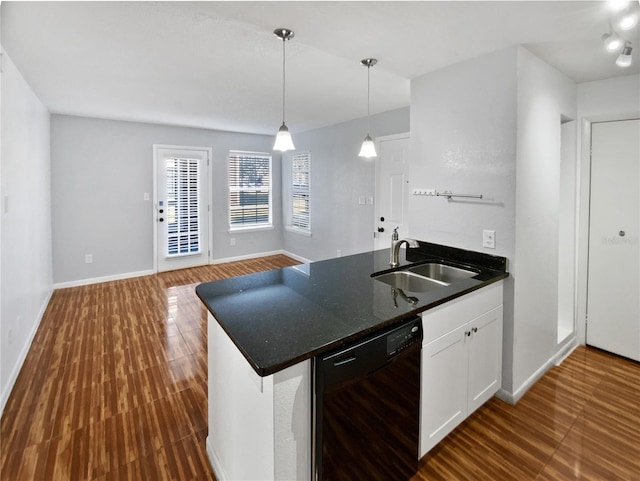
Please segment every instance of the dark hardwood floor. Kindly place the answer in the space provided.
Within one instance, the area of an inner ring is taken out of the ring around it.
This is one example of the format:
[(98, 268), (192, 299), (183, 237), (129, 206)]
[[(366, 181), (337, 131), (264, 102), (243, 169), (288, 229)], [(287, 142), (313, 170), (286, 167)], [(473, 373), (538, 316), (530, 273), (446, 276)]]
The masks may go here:
[[(0, 479), (4, 481), (67, 480), (72, 481), (95, 480), (214, 480), (204, 451), (207, 432), (207, 363), (206, 312), (193, 290), (200, 282), (296, 264), (284, 255), (204, 267), (55, 291), (3, 414), (0, 432)], [(551, 370), (514, 407), (494, 398), (474, 414), (426, 456), (413, 480), (640, 480), (640, 364), (593, 349), (580, 347), (561, 365)]]

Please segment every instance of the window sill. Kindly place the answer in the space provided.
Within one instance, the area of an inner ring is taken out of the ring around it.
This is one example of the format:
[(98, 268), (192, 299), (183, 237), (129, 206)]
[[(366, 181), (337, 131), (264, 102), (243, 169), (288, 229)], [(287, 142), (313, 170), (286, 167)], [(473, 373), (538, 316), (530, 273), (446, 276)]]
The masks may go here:
[(263, 226), (259, 226), (241, 227), (237, 227), (229, 228), (228, 233), (235, 233), (233, 234), (240, 233), (250, 232), (263, 231), (274, 230), (274, 226), (272, 225), (267, 225)]
[(309, 230), (300, 229), (300, 228), (292, 226), (285, 226), (286, 231), (301, 235), (308, 237), (311, 237), (312, 235), (311, 231)]

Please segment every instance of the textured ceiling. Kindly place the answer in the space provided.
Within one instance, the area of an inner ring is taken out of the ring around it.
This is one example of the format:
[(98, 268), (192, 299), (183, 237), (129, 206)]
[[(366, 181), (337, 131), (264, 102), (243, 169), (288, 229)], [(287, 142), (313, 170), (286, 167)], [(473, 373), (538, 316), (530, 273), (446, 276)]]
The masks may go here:
[(632, 33), (636, 57), (632, 68), (621, 70), (603, 49), (599, 37), (608, 30), (609, 13), (603, 1), (520, 1), (308, 2), (2, 2), (2, 46), (51, 112), (115, 119), (133, 120), (256, 133), (274, 133), (281, 122), (282, 44), (272, 33), (277, 26), (295, 30), (295, 38), (287, 43), (287, 123), (293, 133), (366, 116), (366, 69), (360, 65), (361, 58), (374, 57), (380, 61), (371, 71), (371, 113), (408, 106), (410, 79), (461, 61), (520, 43), (579, 83), (640, 72), (638, 27)]

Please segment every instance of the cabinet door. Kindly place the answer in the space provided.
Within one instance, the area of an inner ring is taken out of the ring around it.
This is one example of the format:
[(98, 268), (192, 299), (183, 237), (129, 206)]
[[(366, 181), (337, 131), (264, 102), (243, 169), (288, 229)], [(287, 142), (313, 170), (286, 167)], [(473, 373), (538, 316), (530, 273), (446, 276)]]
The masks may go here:
[(472, 331), (468, 344), (469, 354), (469, 377), (468, 410), (468, 416), (496, 393), (501, 386), (502, 348), (502, 332), (503, 312), (502, 305), (484, 314), (470, 322), (465, 329)]
[(471, 338), (464, 333), (469, 331), (467, 326), (461, 326), (453, 331), (423, 346), (422, 353), (421, 378), (421, 401), (420, 458), (425, 454), (461, 422), (465, 419), (467, 407), (467, 340)]

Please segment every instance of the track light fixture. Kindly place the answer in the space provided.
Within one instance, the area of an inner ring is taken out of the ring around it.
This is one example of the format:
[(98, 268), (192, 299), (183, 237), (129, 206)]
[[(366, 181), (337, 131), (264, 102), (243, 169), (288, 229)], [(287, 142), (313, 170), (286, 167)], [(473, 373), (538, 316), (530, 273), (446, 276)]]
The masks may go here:
[(609, 22), (609, 32), (602, 35), (601, 38), (606, 50), (611, 53), (620, 52), (615, 62), (618, 67), (626, 68), (632, 64), (632, 45), (629, 35), (633, 35), (630, 31), (637, 27), (640, 13), (638, 6), (638, 2), (631, 2), (628, 0), (609, 0), (608, 4), (612, 12)]
[(638, 23), (638, 11), (627, 8), (627, 10), (622, 14), (618, 20), (617, 24), (620, 29), (624, 31), (628, 31), (635, 27)]
[(614, 32), (610, 33), (606, 33), (602, 35), (602, 40), (605, 46), (606, 50), (610, 52), (614, 52), (620, 49), (624, 45), (624, 41)]
[(632, 62), (631, 51), (632, 53), (632, 47), (630, 42), (627, 42), (624, 47), (621, 53), (616, 60), (616, 65), (625, 68), (630, 66)]
[(618, 12), (625, 9), (629, 5), (630, 1), (631, 0), (609, 0), (608, 3), (609, 8), (615, 12)]
[(279, 151), (283, 152), (291, 150), (295, 150), (291, 135), (285, 123), (285, 107), (286, 85), (286, 66), (285, 45), (286, 41), (291, 39), (295, 35), (293, 31), (285, 28), (278, 28), (273, 32), (276, 37), (280, 38), (283, 42), (283, 70), (282, 105), (283, 122), (277, 134), (273, 149)]
[(361, 60), (362, 65), (367, 67), (367, 134), (362, 144), (359, 154), (360, 157), (368, 158), (372, 158), (377, 156), (374, 143), (369, 133), (370, 131), (370, 68), (376, 65), (378, 59), (369, 58)]

